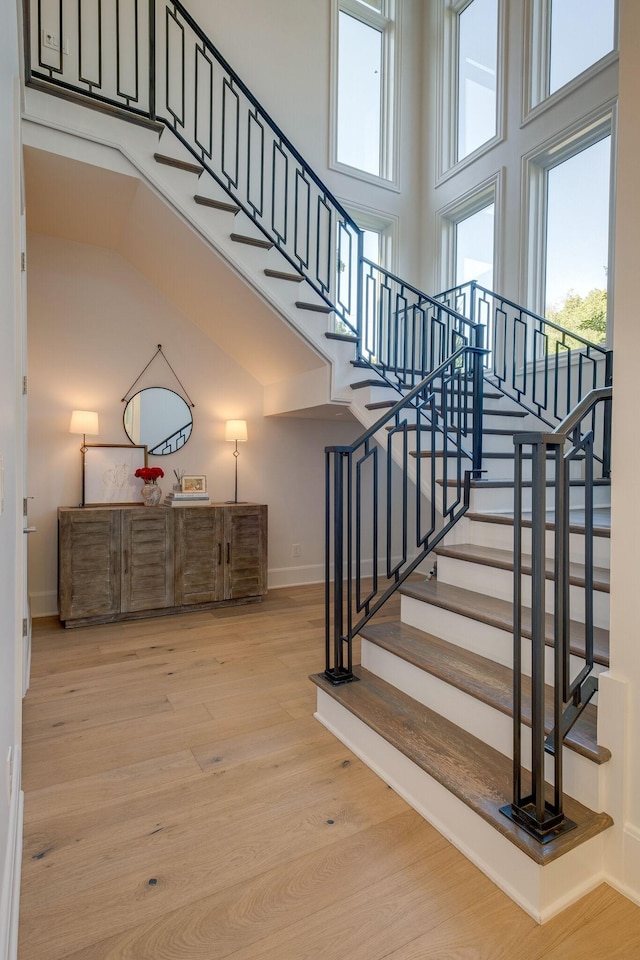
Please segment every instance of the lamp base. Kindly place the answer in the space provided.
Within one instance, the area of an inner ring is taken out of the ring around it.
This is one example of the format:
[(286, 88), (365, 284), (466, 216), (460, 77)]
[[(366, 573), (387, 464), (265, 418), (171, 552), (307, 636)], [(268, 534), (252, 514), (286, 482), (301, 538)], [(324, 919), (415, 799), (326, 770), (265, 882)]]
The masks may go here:
[(225, 500), (225, 504), (245, 504), (249, 502), (247, 501), (231, 500), (227, 500), (226, 502)]

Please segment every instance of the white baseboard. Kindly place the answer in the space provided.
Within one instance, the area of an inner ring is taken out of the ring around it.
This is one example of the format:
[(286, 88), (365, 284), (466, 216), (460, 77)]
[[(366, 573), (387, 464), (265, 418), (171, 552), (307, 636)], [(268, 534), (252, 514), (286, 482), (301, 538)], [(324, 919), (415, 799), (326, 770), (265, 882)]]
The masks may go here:
[(324, 564), (316, 564), (314, 565), (276, 568), (272, 568), (268, 570), (268, 588), (271, 589), (324, 582), (325, 576)]
[(34, 592), (30, 591), (29, 595), (31, 614), (32, 618), (36, 618), (52, 616), (57, 616), (58, 610), (57, 595), (55, 591), (48, 591)]
[(23, 821), (24, 795), (21, 789), (21, 749), (16, 746), (13, 751), (11, 794), (6, 856), (2, 879), (2, 887), (0, 891), (0, 960), (17, 960), (19, 902), (23, 835)]

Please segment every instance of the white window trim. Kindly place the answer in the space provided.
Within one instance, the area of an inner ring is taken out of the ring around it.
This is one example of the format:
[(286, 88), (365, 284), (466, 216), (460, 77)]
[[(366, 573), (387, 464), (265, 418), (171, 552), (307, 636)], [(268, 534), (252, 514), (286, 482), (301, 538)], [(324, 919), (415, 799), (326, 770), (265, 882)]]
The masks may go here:
[(506, 101), (504, 87), (506, 68), (505, 52), (507, 20), (504, 0), (498, 0), (498, 22), (496, 78), (496, 134), (461, 160), (456, 160), (458, 132), (458, 58), (459, 16), (473, 0), (446, 0), (440, 6), (440, 21), (439, 30), (442, 41), (438, 47), (442, 52), (438, 70), (439, 86), (437, 101), (436, 133), (438, 142), (436, 187), (476, 161), (504, 139)]
[[(382, 0), (382, 14), (359, 0), (332, 0), (331, 59), (331, 106), (329, 147), (330, 151), (329, 168), (355, 178), (396, 192), (400, 191), (399, 158), (400, 79), (401, 75), (401, 20), (402, 0)], [(383, 35), (382, 53), (383, 73), (382, 94), (380, 155), (382, 175), (378, 176), (340, 162), (337, 157), (338, 143), (338, 72), (339, 14), (342, 10), (357, 19), (381, 31)]]
[(611, 137), (609, 221), (607, 291), (607, 304), (608, 308), (606, 345), (610, 346), (612, 331), (614, 276), (615, 192), (617, 101), (611, 100), (536, 147), (522, 159), (522, 219), (526, 232), (522, 246), (521, 280), (520, 284), (522, 300), (535, 313), (544, 317), (544, 294), (546, 283), (546, 240), (547, 174), (549, 170), (598, 142), (607, 136)]
[(526, 124), (605, 71), (619, 60), (619, 7), (616, 1), (614, 13), (614, 45), (613, 49), (553, 93), (549, 94), (551, 0), (525, 0), (525, 13), (522, 60), (524, 66), (523, 81), (522, 126)]
[(437, 241), (435, 249), (439, 251), (439, 261), (437, 267), (437, 274), (440, 278), (439, 290), (451, 289), (455, 284), (456, 252), (456, 228), (459, 223), (490, 205), (494, 204), (493, 273), (493, 290), (502, 290), (502, 275), (500, 251), (502, 242), (502, 225), (504, 169), (502, 168), (493, 175), (444, 207), (437, 211), (436, 216)]
[(342, 205), (361, 229), (374, 231), (380, 233), (384, 249), (380, 268), (397, 275), (399, 224), (399, 217), (376, 210), (372, 208), (345, 200), (341, 200)]

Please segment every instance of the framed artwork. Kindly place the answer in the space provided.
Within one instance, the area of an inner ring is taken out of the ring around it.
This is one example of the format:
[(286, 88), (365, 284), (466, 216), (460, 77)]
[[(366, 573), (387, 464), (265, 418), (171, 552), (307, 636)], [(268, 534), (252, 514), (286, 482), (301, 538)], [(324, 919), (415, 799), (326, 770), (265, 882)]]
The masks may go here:
[(98, 444), (86, 443), (83, 458), (83, 506), (118, 505), (132, 505), (142, 503), (141, 490), (142, 482), (134, 476), (136, 470), (147, 465), (147, 445)]
[(182, 493), (206, 493), (207, 489), (207, 480), (205, 475), (184, 475), (181, 480), (181, 489)]

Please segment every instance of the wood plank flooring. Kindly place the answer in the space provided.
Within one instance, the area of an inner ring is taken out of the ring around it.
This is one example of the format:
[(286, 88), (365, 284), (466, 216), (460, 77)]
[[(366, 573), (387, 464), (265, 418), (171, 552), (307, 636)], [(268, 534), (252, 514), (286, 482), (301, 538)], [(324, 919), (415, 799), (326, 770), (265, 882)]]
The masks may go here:
[[(540, 928), (314, 719), (315, 690), (307, 675), (322, 668), (324, 644), (322, 589), (316, 586), (272, 590), (263, 604), (65, 631), (52, 619), (34, 624), (32, 683), (24, 705), (25, 842), (22, 886), (19, 960), (422, 960), (508, 960), (553, 960), (570, 957), (634, 960), (640, 955), (640, 910), (605, 885)], [(390, 604), (385, 616), (397, 617), (397, 601)]]

